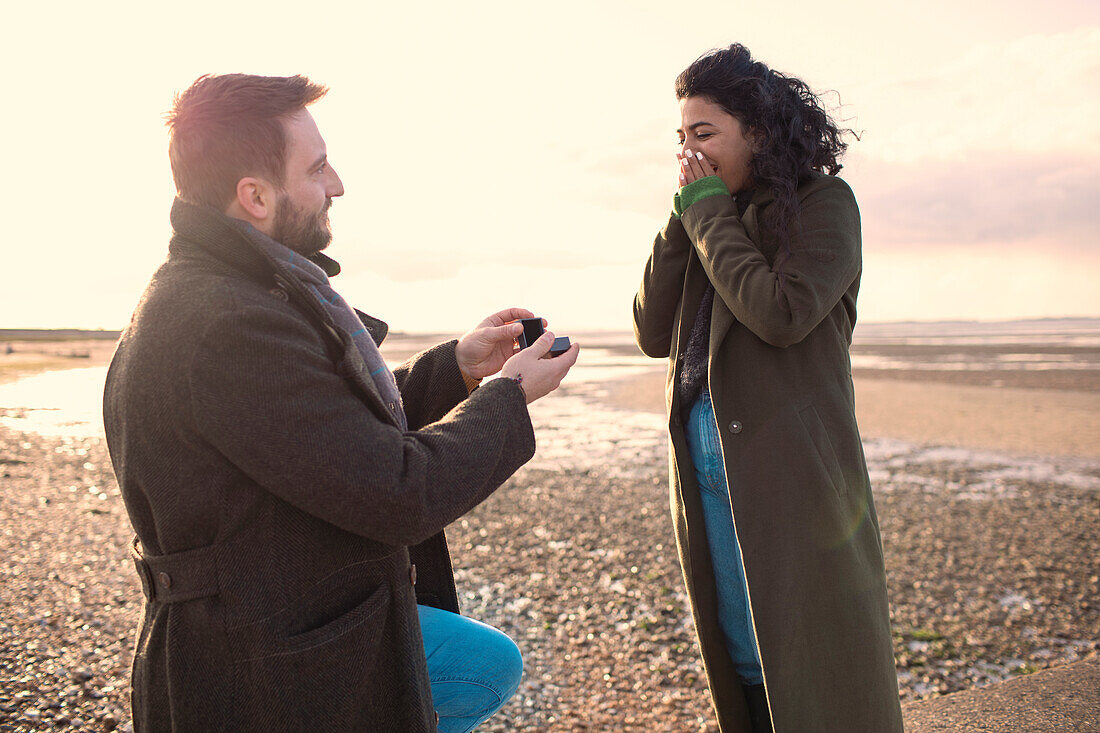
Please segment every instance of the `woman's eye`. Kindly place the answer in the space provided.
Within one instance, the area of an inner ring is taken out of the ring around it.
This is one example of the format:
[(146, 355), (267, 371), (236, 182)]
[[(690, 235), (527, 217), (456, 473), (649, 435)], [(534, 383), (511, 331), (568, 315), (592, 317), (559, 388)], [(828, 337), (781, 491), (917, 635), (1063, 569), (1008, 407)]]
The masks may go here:
[(701, 133), (697, 135), (698, 140), (703, 140), (708, 138), (713, 135), (711, 134), (713, 133)]

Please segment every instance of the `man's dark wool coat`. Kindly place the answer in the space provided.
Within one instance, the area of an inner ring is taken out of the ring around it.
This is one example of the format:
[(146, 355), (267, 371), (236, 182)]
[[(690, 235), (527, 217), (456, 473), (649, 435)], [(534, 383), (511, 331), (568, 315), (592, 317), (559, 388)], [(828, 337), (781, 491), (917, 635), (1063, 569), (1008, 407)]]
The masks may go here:
[[(496, 379), (468, 394), (450, 342), (417, 355), (395, 372), (410, 427), (403, 433), (381, 399), (354, 343), (287, 268), (263, 255), (254, 240), (261, 235), (214, 210), (176, 201), (168, 260), (156, 272), (119, 344), (105, 384), (104, 418), (110, 453), (137, 538), (135, 557), (147, 596), (134, 659), (132, 703), (136, 731), (433, 731), (436, 727), (416, 606), (418, 601), (457, 612), (457, 596), (443, 528), (485, 499), (534, 453), (534, 436), (522, 392), (513, 380)], [(388, 328), (364, 314), (363, 323), (379, 343)], [(332, 271), (335, 263), (320, 255), (317, 262)]]
[(671, 508), (680, 557), (721, 732), (746, 733), (750, 730), (745, 700), (718, 624), (715, 585), (698, 488), (681, 417), (678, 377), (689, 335), (708, 282), (715, 286), (709, 338), (709, 382), (773, 724), (776, 733), (900, 733), (902, 724), (892, 646), (881, 540), (856, 419), (849, 353), (861, 270), (860, 218), (854, 195), (842, 179), (815, 173), (796, 188), (802, 213), (787, 245), (780, 242), (771, 223), (773, 197), (765, 187), (757, 188), (742, 217), (730, 195), (710, 195), (691, 204), (657, 236), (634, 306), (637, 342), (647, 355), (669, 359), (667, 390), (671, 457)]

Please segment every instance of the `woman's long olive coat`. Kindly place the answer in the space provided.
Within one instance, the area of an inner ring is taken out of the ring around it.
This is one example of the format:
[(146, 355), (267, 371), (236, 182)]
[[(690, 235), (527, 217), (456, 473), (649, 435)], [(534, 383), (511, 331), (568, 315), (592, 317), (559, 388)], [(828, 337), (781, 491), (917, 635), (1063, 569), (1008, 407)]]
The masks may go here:
[(692, 204), (657, 236), (634, 306), (636, 338), (644, 354), (670, 358), (666, 395), (670, 414), (671, 508), (680, 557), (719, 723), (723, 733), (750, 731), (744, 700), (717, 622), (715, 588), (697, 485), (685, 440), (677, 389), (680, 361), (708, 278), (715, 286), (709, 345), (710, 384), (775, 733), (888, 733), (902, 730), (880, 536), (865, 460), (856, 423), (849, 353), (861, 267), (860, 215), (851, 189), (838, 178), (817, 174), (798, 186), (801, 216), (785, 248), (762, 222), (773, 196), (760, 188), (741, 217), (731, 196), (710, 196)]

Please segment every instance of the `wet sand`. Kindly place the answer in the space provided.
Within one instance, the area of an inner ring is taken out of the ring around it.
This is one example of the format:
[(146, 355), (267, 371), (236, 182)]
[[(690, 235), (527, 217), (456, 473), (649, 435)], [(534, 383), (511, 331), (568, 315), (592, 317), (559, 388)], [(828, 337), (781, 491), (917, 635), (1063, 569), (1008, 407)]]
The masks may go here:
[[(867, 378), (857, 374), (859, 408), (885, 547), (897, 663), (903, 699), (914, 700), (979, 686), (1100, 654), (1100, 460), (1096, 446), (1096, 394)], [(663, 368), (604, 383), (570, 384), (533, 408), (540, 455), (482, 505), (448, 529), (464, 613), (502, 628), (516, 640), (525, 655), (526, 673), (518, 694), (483, 731), (716, 731), (682, 583), (668, 515), (666, 445), (663, 430)], [(141, 593), (126, 549), (130, 529), (102, 440), (45, 437), (0, 428), (0, 731), (128, 729), (127, 676)]]
[[(1030, 454), (1100, 458), (1100, 391), (992, 386), (952, 383), (941, 373), (907, 371), (907, 377), (855, 374), (857, 420), (864, 438), (891, 438), (931, 445), (942, 445)], [(665, 370), (624, 378), (611, 388), (609, 399), (620, 407), (665, 414)], [(1064, 381), (1056, 375), (1047, 381)]]
[(100, 366), (108, 363), (115, 347), (115, 341), (108, 339), (65, 339), (7, 340), (0, 338), (0, 383), (15, 381), (24, 377), (50, 370)]

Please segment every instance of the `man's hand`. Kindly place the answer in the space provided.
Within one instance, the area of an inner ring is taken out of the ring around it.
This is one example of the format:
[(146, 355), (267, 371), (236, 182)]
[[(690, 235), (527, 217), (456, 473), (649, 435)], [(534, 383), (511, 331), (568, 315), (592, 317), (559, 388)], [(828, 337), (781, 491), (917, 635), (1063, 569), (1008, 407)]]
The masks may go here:
[(555, 338), (552, 332), (546, 331), (530, 346), (508, 359), (501, 371), (502, 376), (518, 380), (529, 404), (555, 390), (578, 359), (580, 345), (574, 342), (567, 351), (559, 356), (546, 359)]
[(455, 349), (456, 360), (461, 371), (467, 376), (474, 379), (480, 379), (497, 373), (516, 350), (515, 340), (522, 332), (522, 324), (518, 323), (518, 319), (535, 317), (529, 310), (518, 308), (510, 308), (491, 315), (459, 339)]

